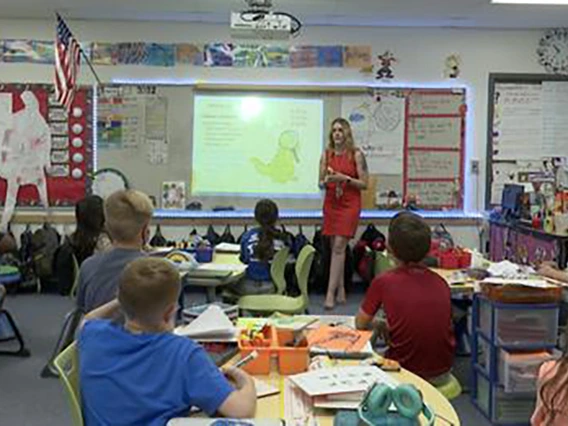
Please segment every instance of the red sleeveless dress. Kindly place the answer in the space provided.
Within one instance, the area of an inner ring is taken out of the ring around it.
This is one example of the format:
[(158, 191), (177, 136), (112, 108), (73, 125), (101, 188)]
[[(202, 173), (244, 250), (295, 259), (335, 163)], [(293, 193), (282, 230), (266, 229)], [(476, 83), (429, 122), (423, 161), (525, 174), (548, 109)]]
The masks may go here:
[[(326, 185), (326, 189), (323, 210), (323, 235), (353, 237), (356, 233), (361, 210), (361, 191), (357, 188), (345, 182), (339, 183), (330, 183)], [(354, 155), (346, 152), (338, 155), (327, 149), (326, 154), (327, 166), (354, 179), (358, 179), (356, 163)]]

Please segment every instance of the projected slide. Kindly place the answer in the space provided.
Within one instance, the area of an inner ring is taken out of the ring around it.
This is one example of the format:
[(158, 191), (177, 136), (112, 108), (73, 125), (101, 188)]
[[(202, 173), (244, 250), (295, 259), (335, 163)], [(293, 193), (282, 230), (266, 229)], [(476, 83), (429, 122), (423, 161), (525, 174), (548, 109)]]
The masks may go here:
[(323, 144), (323, 100), (244, 96), (214, 96), (196, 95), (194, 107), (192, 179), (192, 194), (225, 194), (297, 196), (318, 195), (318, 166)]

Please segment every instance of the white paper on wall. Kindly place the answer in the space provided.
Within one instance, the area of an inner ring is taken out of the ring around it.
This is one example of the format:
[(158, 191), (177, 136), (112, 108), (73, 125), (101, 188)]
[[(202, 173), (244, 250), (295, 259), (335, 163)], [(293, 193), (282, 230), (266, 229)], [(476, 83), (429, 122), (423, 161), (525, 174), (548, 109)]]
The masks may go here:
[(540, 84), (496, 84), (495, 89), (493, 133), (493, 160), (502, 160), (533, 159), (542, 157), (542, 120), (543, 116), (542, 107), (542, 88)]
[(543, 144), (541, 156), (560, 157), (568, 156), (568, 82), (542, 82), (543, 128)]
[(349, 120), (352, 128), (355, 143), (365, 154), (370, 174), (402, 175), (403, 170), (404, 122), (404, 99), (394, 96), (382, 96), (378, 103), (372, 95), (344, 95), (342, 99), (342, 116)]
[(25, 91), (20, 96), (25, 107), (13, 115), (12, 130), (0, 148), (0, 177), (7, 181), (7, 192), (5, 206), (0, 224), (0, 230), (5, 230), (12, 216), (16, 202), (18, 190), (21, 185), (31, 184), (37, 187), (41, 202), (45, 207), (49, 207), (46, 180), (46, 171), (50, 166), (51, 140), (50, 128), (40, 111), (38, 100), (32, 91)]

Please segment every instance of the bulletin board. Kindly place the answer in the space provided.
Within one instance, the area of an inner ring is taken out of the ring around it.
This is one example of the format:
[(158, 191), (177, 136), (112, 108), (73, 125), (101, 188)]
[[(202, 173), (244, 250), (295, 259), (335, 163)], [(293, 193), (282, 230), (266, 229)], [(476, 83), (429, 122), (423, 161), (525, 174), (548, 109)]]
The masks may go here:
[(529, 185), (529, 175), (536, 173), (553, 173), (555, 159), (568, 157), (568, 91), (568, 77), (559, 75), (537, 74), (489, 74), (487, 152), (486, 193), (486, 207), (490, 208), (501, 203), (502, 190), (505, 184)]
[[(236, 208), (252, 208), (259, 197), (194, 195), (191, 188), (193, 136), (193, 116), (195, 95), (216, 93), (230, 94), (249, 93), (258, 96), (275, 96), (287, 98), (321, 99), (323, 103), (323, 140), (310, 141), (323, 149), (327, 145), (328, 131), (333, 118), (342, 116), (350, 120), (356, 145), (365, 153), (373, 184), (374, 209), (383, 204), (389, 193), (394, 191), (401, 199), (408, 195), (416, 195), (424, 209), (463, 208), (463, 179), (466, 97), (464, 88), (428, 89), (322, 86), (317, 87), (189, 85), (185, 86), (159, 85), (136, 86), (128, 85), (102, 86), (98, 92), (97, 145), (97, 168), (116, 168), (124, 174), (132, 187), (142, 190), (155, 198), (159, 207), (164, 183), (184, 182), (186, 190), (185, 204), (197, 201), (206, 209), (218, 206), (232, 206)], [(273, 197), (281, 209), (321, 209), (323, 198)]]
[(1, 84), (0, 89), (0, 126), (3, 130), (4, 136), (0, 151), (0, 204), (4, 205), (7, 195), (15, 196), (17, 190), (17, 206), (34, 206), (40, 202), (40, 187), (45, 186), (50, 206), (71, 206), (85, 196), (92, 167), (92, 89), (87, 87), (78, 88), (69, 113), (56, 102), (53, 85), (35, 84)]

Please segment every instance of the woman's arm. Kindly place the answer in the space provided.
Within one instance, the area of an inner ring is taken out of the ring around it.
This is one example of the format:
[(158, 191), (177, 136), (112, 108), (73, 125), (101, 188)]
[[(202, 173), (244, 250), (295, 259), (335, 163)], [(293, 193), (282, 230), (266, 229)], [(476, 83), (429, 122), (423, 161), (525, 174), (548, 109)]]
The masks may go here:
[(325, 151), (324, 151), (321, 156), (320, 160), (319, 171), (319, 187), (324, 190), (326, 182), (327, 166), (326, 155)]
[(357, 171), (358, 175), (358, 180), (350, 177), (347, 178), (347, 184), (351, 185), (361, 190), (367, 189), (368, 185), (368, 168), (366, 160), (364, 154), (360, 149), (355, 152), (355, 158)]

